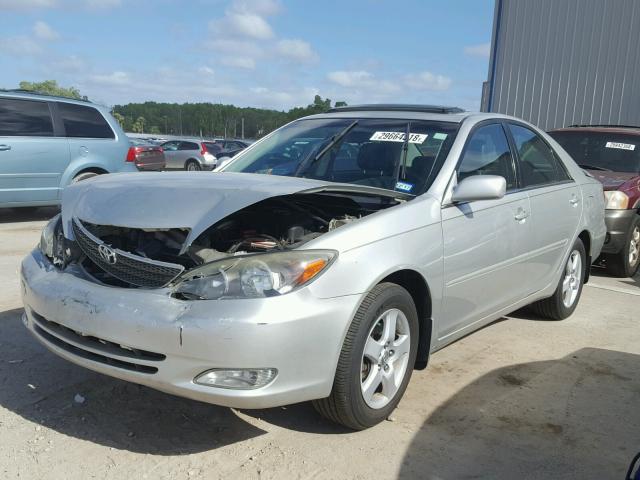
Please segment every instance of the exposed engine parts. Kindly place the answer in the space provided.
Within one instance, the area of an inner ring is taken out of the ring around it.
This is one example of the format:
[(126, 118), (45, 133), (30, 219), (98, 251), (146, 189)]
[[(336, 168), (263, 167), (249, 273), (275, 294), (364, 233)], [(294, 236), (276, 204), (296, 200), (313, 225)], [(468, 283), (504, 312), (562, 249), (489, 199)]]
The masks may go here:
[[(185, 245), (190, 231), (186, 229), (169, 229), (157, 230), (98, 225), (83, 223), (88, 230), (110, 247), (152, 260), (181, 265), (187, 270), (194, 267), (230, 256), (293, 249), (320, 236), (375, 212), (397, 204), (398, 200), (384, 196), (341, 193), (322, 193), (296, 194), (269, 198), (237, 211), (214, 224), (200, 235), (189, 245)], [(99, 269), (86, 257), (82, 263), (86, 271), (103, 282), (123, 286), (123, 282), (109, 280), (109, 275)]]

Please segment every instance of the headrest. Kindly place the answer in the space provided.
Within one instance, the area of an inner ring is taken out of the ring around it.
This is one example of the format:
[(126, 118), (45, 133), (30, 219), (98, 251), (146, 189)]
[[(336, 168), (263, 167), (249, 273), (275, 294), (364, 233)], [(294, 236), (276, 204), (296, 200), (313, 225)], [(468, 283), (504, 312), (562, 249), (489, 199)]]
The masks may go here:
[(381, 172), (388, 175), (392, 174), (399, 154), (399, 149), (393, 144), (385, 142), (373, 142), (362, 144), (359, 149), (357, 161), (360, 168), (365, 170)]

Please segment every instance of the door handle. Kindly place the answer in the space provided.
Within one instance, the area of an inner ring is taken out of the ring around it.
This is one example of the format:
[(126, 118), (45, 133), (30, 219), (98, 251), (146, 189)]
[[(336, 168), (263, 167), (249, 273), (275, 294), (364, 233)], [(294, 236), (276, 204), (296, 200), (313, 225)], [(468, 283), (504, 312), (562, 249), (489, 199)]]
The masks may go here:
[(0, 146), (0, 151), (6, 151), (11, 150), (11, 146), (9, 145), (3, 144), (1, 145)]
[(569, 201), (572, 206), (575, 207), (579, 204), (579, 199), (575, 196), (571, 198), (570, 201)]
[(519, 209), (517, 213), (514, 215), (514, 219), (519, 222), (521, 222), (525, 220), (525, 219), (529, 217), (529, 212), (526, 211), (522, 209)]

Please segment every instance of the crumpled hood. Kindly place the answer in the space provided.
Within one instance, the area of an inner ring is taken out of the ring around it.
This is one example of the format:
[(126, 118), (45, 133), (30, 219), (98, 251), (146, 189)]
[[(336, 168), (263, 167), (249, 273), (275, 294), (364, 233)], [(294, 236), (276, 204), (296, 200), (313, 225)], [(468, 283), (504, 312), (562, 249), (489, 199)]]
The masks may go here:
[(185, 243), (186, 247), (207, 228), (235, 211), (271, 197), (292, 194), (311, 189), (338, 184), (301, 178), (245, 173), (163, 172), (159, 173), (140, 173), (104, 175), (69, 186), (63, 193), (62, 204), (62, 216), (66, 236), (72, 237), (71, 219), (75, 217), (91, 223), (124, 227), (157, 229), (184, 228), (192, 230)]
[(602, 183), (605, 190), (614, 190), (633, 178), (639, 176), (637, 173), (617, 172), (612, 172), (589, 170), (589, 173), (595, 178)]

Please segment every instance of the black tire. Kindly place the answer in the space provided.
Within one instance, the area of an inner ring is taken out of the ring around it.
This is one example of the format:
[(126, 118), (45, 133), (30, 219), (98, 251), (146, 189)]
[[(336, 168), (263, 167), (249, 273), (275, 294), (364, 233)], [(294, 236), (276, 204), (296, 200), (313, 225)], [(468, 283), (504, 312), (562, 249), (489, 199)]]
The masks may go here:
[[(404, 288), (392, 283), (381, 283), (372, 289), (362, 302), (350, 326), (343, 344), (330, 396), (313, 402), (314, 407), (321, 415), (334, 422), (355, 430), (362, 430), (375, 425), (386, 419), (396, 407), (404, 394), (412, 373), (417, 352), (419, 328), (417, 312), (411, 296)], [(361, 390), (363, 357), (365, 343), (372, 329), (382, 314), (392, 308), (400, 310), (405, 316), (408, 322), (410, 337), (410, 343), (407, 366), (398, 390), (386, 405), (378, 409), (370, 408), (365, 401)]]
[(630, 257), (630, 251), (632, 247), (632, 241), (638, 249), (638, 238), (633, 237), (640, 234), (640, 215), (635, 215), (633, 220), (627, 233), (624, 245), (620, 252), (613, 254), (602, 254), (605, 261), (605, 268), (610, 275), (623, 278), (632, 277), (637, 272), (640, 265), (640, 255), (636, 254), (634, 261)]
[(78, 174), (72, 179), (72, 183), (76, 183), (99, 175), (99, 173), (95, 172), (83, 172)]
[(201, 171), (202, 169), (200, 164), (195, 160), (188, 160), (185, 164), (185, 170), (190, 171)]
[[(579, 302), (581, 295), (588, 266), (586, 260), (586, 252), (582, 241), (578, 238), (574, 244), (566, 261), (563, 267), (559, 282), (553, 296), (536, 302), (530, 305), (531, 309), (538, 314), (552, 320), (562, 320), (567, 318), (573, 313)], [(565, 305), (563, 298), (563, 283), (568, 262), (571, 260), (573, 253), (577, 251), (580, 255), (581, 265), (581, 273), (577, 281), (579, 282), (576, 296), (573, 302), (570, 306)]]

